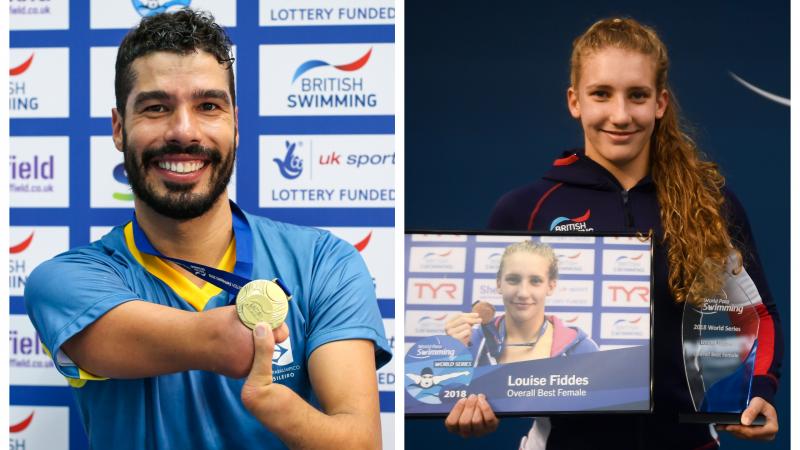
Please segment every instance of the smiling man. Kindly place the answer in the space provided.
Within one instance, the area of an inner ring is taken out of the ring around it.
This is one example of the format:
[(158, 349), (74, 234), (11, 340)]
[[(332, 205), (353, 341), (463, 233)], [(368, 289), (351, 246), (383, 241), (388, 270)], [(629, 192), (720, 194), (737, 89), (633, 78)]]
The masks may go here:
[[(28, 280), (25, 295), (27, 310), (55, 364), (72, 384), (92, 448), (166, 449), (271, 448), (375, 448), (381, 446), (376, 369), (390, 358), (370, 275), (355, 248), (324, 231), (285, 224), (246, 214), (227, 198), (226, 186), (232, 174), (238, 142), (238, 121), (230, 40), (209, 15), (184, 10), (146, 18), (124, 38), (117, 55), (115, 85), (117, 106), (112, 112), (113, 142), (124, 155), (125, 166), (135, 197), (135, 220), (118, 227), (93, 244), (66, 252), (39, 266)], [(286, 322), (271, 333), (265, 324), (256, 324), (254, 334), (238, 319), (234, 295), (209, 282), (200, 273), (216, 269), (226, 278), (276, 280), (291, 298)], [(187, 272), (180, 261), (205, 266), (207, 270)]]

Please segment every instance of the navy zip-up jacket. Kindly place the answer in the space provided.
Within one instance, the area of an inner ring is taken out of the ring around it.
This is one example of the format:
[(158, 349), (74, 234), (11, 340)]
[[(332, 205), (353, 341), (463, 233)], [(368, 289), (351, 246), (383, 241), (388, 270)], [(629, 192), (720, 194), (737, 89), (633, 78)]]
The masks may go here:
[[(654, 353), (654, 410), (652, 415), (556, 416), (551, 418), (553, 426), (548, 443), (548, 448), (717, 448), (708, 426), (678, 424), (678, 413), (694, 411), (684, 372), (681, 333), (683, 304), (676, 303), (668, 288), (668, 265), (655, 187), (651, 178), (647, 176), (626, 192), (612, 174), (578, 150), (564, 153), (541, 180), (511, 191), (499, 199), (491, 215), (489, 227), (495, 230), (630, 232), (654, 232), (654, 286), (652, 294), (654, 321), (653, 337)], [(751, 393), (773, 403), (778, 384), (783, 347), (779, 316), (763, 273), (747, 217), (737, 198), (726, 189), (724, 212), (734, 246), (742, 252), (745, 268), (758, 288), (763, 304), (757, 305), (760, 321), (758, 337), (759, 342)]]

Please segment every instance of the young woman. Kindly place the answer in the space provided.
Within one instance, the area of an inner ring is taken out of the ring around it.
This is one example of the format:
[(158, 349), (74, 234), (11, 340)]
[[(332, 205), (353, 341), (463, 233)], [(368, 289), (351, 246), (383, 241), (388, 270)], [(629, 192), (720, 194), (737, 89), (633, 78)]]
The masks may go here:
[(524, 241), (507, 246), (500, 261), (497, 277), (497, 291), (502, 296), (505, 314), (495, 317), (487, 325), (486, 329), (495, 345), (487, 345), (483, 330), (473, 326), (485, 322), (477, 312), (459, 314), (449, 319), (445, 328), (447, 334), (461, 341), (471, 349), (478, 365), (501, 364), (597, 351), (597, 345), (579, 328), (565, 326), (556, 316), (547, 316), (544, 312), (546, 298), (555, 291), (558, 275), (557, 257), (550, 245), (529, 241)]
[[(489, 223), (492, 229), (516, 230), (523, 229), (550, 231), (554, 217), (579, 217), (587, 230), (653, 232), (655, 237), (653, 302), (654, 306), (654, 414), (634, 415), (551, 417), (552, 429), (535, 425), (522, 444), (528, 448), (577, 448), (718, 448), (718, 435), (710, 426), (678, 424), (678, 413), (693, 411), (682, 359), (681, 320), (683, 307), (695, 278), (715, 287), (732, 252), (757, 286), (762, 302), (756, 305), (759, 315), (759, 344), (751, 390), (752, 400), (741, 416), (742, 425), (719, 426), (740, 438), (773, 439), (778, 430), (778, 418), (772, 403), (777, 387), (782, 351), (782, 339), (779, 318), (764, 276), (745, 213), (735, 196), (723, 187), (724, 181), (715, 164), (702, 160), (696, 145), (681, 127), (677, 104), (668, 84), (668, 58), (666, 48), (654, 31), (631, 19), (601, 19), (574, 41), (571, 62), (571, 85), (566, 92), (570, 114), (580, 122), (584, 135), (584, 149), (563, 154), (541, 180), (507, 193), (497, 202)], [(446, 422), (449, 430), (466, 436), (483, 434), (497, 428), (497, 420), (485, 399), (473, 396), (456, 404)], [(746, 426), (761, 413), (767, 420), (764, 426)]]

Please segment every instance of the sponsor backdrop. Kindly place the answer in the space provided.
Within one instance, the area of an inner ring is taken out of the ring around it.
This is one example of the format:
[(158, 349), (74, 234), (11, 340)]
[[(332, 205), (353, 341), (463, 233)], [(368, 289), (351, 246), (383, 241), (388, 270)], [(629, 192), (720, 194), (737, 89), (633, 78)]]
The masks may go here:
[[(789, 315), (789, 233), (793, 226), (785, 213), (789, 211), (789, 38), (789, 0), (731, 2), (682, 0), (651, 3), (632, 0), (593, 1), (579, 0), (564, 2), (504, 2), (459, 9), (443, 2), (405, 2), (406, 98), (405, 225), (412, 228), (469, 229), (485, 227), (494, 202), (507, 190), (535, 181), (562, 151), (584, 145), (580, 128), (569, 115), (565, 102), (572, 40), (597, 19), (614, 15), (629, 15), (655, 27), (669, 47), (671, 83), (686, 117), (694, 127), (701, 147), (718, 163), (748, 212), (771, 289), (781, 312), (786, 348), (777, 406), (781, 429), (773, 446), (780, 449), (789, 447)], [(405, 427), (408, 446), (425, 444), (480, 449), (491, 447), (515, 448), (531, 424), (527, 419), (504, 420), (499, 433), (473, 441), (447, 435), (440, 422), (414, 421)], [(724, 448), (761, 448), (758, 443), (740, 441), (723, 433)]]
[[(121, 159), (111, 140), (111, 109), (114, 105), (113, 70), (118, 42), (144, 16), (188, 6), (212, 12), (234, 41), (235, 63), (241, 137), (237, 165), (228, 193), (247, 211), (287, 222), (326, 228), (359, 249), (372, 274), (388, 338), (394, 343), (393, 229), (394, 223), (394, 5), (392, 0), (263, 0), (257, 1), (167, 0), (10, 0), (11, 33), (9, 106), (10, 116), (10, 320), (11, 449), (85, 449), (88, 445), (69, 386), (54, 370), (26, 314), (22, 295), (28, 274), (43, 261), (71, 247), (85, 245), (132, 218), (132, 196)], [(393, 448), (394, 374), (392, 362), (378, 372), (385, 448)]]

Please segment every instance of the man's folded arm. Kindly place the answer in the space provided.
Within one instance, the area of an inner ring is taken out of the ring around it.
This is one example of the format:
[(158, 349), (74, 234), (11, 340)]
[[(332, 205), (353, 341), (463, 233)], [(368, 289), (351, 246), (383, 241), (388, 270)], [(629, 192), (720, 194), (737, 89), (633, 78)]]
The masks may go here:
[(205, 312), (190, 312), (139, 300), (134, 300), (119, 304), (62, 344), (62, 350), (81, 369), (96, 376), (114, 378), (139, 378), (190, 370), (207, 370), (234, 377), (244, 377), (251, 366), (253, 347), (250, 331), (240, 323), (233, 306), (213, 309)]

